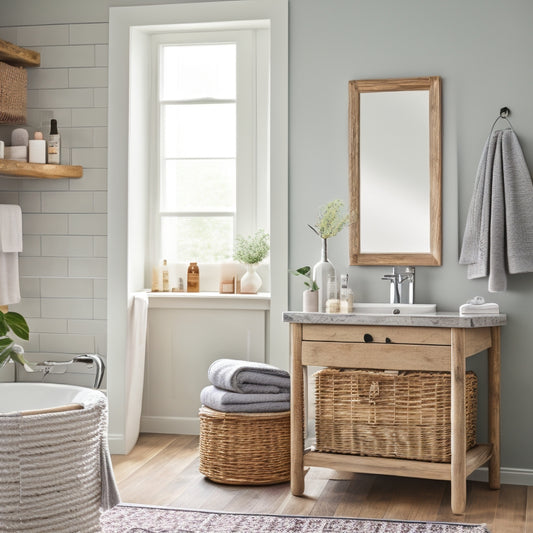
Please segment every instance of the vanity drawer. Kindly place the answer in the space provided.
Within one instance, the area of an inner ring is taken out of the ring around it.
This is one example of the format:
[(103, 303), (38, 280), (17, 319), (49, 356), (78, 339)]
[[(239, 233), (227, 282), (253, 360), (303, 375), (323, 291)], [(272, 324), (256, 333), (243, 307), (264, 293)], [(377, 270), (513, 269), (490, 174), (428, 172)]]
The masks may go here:
[(336, 368), (367, 368), (389, 370), (423, 370), (450, 371), (450, 346), (436, 345), (371, 343), (346, 342), (302, 341), (302, 364), (310, 366), (320, 366)]
[(327, 325), (303, 324), (302, 339), (306, 341), (322, 341), (371, 344), (372, 343), (434, 345), (451, 346), (451, 341), (450, 329), (446, 328), (416, 327), (374, 326), (346, 325)]

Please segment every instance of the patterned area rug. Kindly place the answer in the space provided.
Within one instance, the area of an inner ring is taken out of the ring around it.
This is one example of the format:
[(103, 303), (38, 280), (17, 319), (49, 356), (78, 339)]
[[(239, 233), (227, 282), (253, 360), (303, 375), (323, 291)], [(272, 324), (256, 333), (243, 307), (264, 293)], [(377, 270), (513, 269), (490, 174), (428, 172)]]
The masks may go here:
[(167, 508), (122, 504), (103, 514), (101, 519), (102, 533), (337, 533), (341, 532), (360, 533), (489, 533), (484, 525), (376, 520), (368, 520), (352, 518), (336, 518), (295, 516), (261, 515), (185, 510)]

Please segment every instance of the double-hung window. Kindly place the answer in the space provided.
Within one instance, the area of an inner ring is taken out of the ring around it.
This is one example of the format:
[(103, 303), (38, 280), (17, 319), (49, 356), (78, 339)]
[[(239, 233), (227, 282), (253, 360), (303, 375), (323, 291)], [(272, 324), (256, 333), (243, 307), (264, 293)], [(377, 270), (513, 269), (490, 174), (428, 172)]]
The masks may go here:
[(153, 36), (155, 60), (155, 139), (153, 173), (157, 178), (153, 180), (153, 260), (164, 258), (174, 263), (219, 263), (232, 260), (234, 237), (251, 233), (260, 228), (268, 230), (268, 105), (268, 33), (259, 28), (231, 31), (185, 32)]

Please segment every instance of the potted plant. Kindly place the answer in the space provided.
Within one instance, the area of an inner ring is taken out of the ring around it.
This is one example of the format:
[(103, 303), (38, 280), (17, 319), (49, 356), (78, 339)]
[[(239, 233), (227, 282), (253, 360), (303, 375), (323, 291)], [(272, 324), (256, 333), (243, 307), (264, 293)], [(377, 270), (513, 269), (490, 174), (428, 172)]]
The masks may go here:
[(258, 264), (266, 258), (270, 249), (269, 236), (264, 230), (259, 229), (256, 233), (247, 237), (237, 236), (235, 244), (234, 259), (242, 263), (247, 267), (247, 271), (240, 280), (240, 292), (253, 294), (257, 293), (262, 284), (262, 279), (256, 271)]
[(327, 295), (326, 290), (328, 278), (336, 275), (335, 268), (328, 258), (327, 247), (327, 239), (338, 234), (349, 222), (349, 215), (343, 212), (344, 204), (342, 201), (337, 199), (330, 202), (320, 208), (317, 220), (314, 225), (307, 224), (322, 240), (322, 247), (321, 260), (313, 266), (313, 278), (318, 284), (320, 288), (318, 296), (320, 312), (325, 312)]
[(311, 275), (311, 266), (305, 266), (298, 269), (289, 271), (292, 274), (296, 276), (302, 276), (308, 280), (303, 284), (309, 288), (303, 292), (303, 312), (318, 312), (318, 290), (319, 288), (315, 280), (312, 280)]
[(24, 340), (29, 340), (29, 328), (27, 323), (23, 316), (15, 312), (6, 312), (0, 311), (0, 369), (4, 366), (11, 360), (24, 366), (27, 371), (33, 371), (23, 356), (24, 349), (13, 340), (10, 335), (11, 333)]

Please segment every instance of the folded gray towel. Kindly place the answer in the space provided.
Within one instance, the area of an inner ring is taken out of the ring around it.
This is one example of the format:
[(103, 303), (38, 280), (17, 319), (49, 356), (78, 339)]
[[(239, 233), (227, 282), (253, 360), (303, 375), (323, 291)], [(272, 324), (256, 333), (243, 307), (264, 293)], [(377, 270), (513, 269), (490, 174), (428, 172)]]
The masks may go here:
[(218, 359), (211, 364), (208, 371), (208, 379), (212, 384), (220, 389), (241, 393), (276, 393), (289, 392), (290, 388), (290, 378), (289, 373), (274, 366), (263, 363), (230, 359)]
[(290, 409), (290, 393), (264, 394), (255, 394), (239, 393), (223, 390), (211, 385), (204, 388), (201, 392), (200, 399), (202, 404), (217, 411), (228, 412), (252, 412), (256, 413), (263, 412), (273, 412), (286, 411)]

